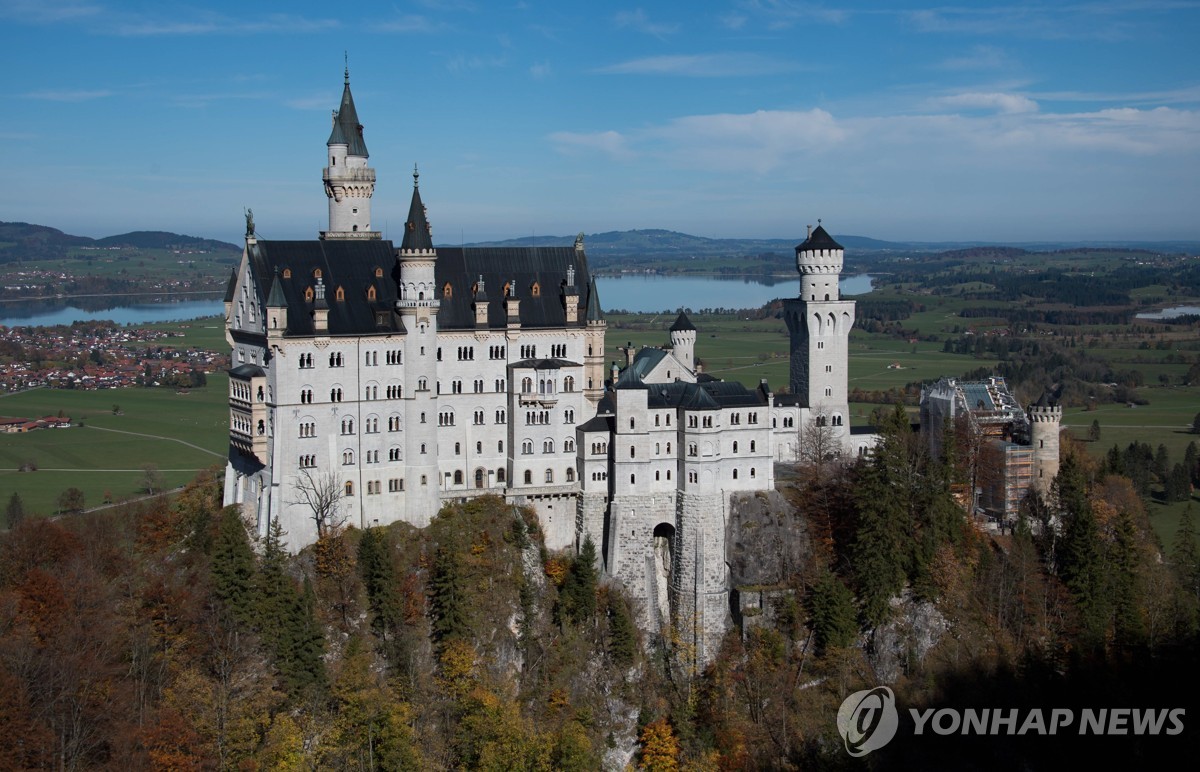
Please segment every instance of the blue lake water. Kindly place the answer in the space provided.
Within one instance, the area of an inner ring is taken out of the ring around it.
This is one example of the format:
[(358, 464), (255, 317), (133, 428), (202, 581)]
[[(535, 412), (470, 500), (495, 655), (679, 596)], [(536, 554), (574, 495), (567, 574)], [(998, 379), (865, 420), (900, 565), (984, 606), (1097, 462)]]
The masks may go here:
[[(638, 275), (627, 275), (619, 277), (597, 277), (597, 286), (602, 306), (606, 311), (619, 310), (648, 313), (686, 308), (691, 310), (757, 308), (777, 298), (796, 297), (799, 291), (799, 277), (780, 280), (764, 280), (760, 277), (727, 278)], [(68, 299), (44, 301), (18, 301), (0, 302), (0, 326), (43, 326), (68, 325), (77, 321), (110, 320), (122, 325), (134, 325), (168, 321), (179, 321), (223, 314), (222, 296), (215, 292), (211, 297), (161, 298), (136, 297), (89, 298), (86, 303)], [(864, 274), (843, 278), (840, 285), (842, 294), (849, 296), (871, 291), (873, 277)]]
[[(730, 309), (757, 308), (775, 299), (797, 297), (800, 289), (799, 277), (764, 282), (761, 277), (724, 278), (639, 275), (626, 275), (619, 277), (597, 277), (597, 287), (602, 306), (605, 311), (623, 310), (642, 313), (669, 311), (685, 308), (693, 310), (725, 308)], [(871, 292), (873, 278), (870, 274), (843, 277), (840, 283), (841, 294), (848, 296)]]
[(1182, 316), (1200, 315), (1200, 307), (1194, 306), (1175, 306), (1177, 307), (1166, 308), (1159, 311), (1138, 313), (1135, 318), (1142, 319), (1170, 319)]

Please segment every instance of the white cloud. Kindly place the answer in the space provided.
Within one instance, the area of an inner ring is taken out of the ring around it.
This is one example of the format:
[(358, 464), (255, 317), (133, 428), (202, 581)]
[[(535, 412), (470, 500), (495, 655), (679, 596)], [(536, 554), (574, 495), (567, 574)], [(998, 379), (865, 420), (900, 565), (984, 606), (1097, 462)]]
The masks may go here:
[(936, 104), (952, 108), (983, 109), (989, 109), (1004, 113), (1014, 113), (1037, 112), (1038, 104), (1033, 100), (1021, 95), (999, 92), (967, 92), (938, 98), (934, 100)]
[(626, 138), (618, 132), (609, 130), (601, 132), (586, 133), (566, 132), (556, 132), (549, 135), (550, 141), (555, 144), (557, 151), (566, 154), (574, 154), (589, 151), (599, 152), (606, 155), (615, 160), (627, 160), (631, 158), (632, 154), (628, 147)]
[(551, 72), (551, 66), (548, 61), (544, 61), (533, 64), (529, 67), (530, 76), (537, 80), (542, 80), (550, 76)]
[(952, 71), (975, 70), (993, 70), (1011, 67), (1013, 63), (1008, 55), (1001, 49), (995, 46), (987, 45), (976, 45), (968, 52), (962, 55), (944, 59), (938, 66), (939, 69)]
[(701, 166), (726, 171), (752, 171), (761, 175), (798, 160), (808, 154), (821, 152), (842, 143), (848, 137), (845, 130), (826, 110), (815, 109), (806, 111), (758, 111), (747, 114), (718, 114), (681, 117), (648, 132), (646, 136), (663, 146), (662, 151), (676, 164), (694, 168)]
[(662, 39), (679, 31), (680, 24), (655, 22), (651, 21), (643, 9), (639, 8), (632, 11), (622, 11), (617, 13), (614, 20), (619, 28), (629, 28)]
[(113, 96), (113, 91), (102, 89), (96, 90), (48, 90), (33, 92), (25, 94), (26, 98), (48, 101), (63, 102), (81, 102)]
[(42, 24), (77, 20), (101, 14), (104, 10), (101, 6), (77, 0), (7, 0), (0, 4), (0, 18), (10, 18), (21, 22)]
[(801, 69), (796, 63), (752, 53), (719, 53), (692, 55), (664, 55), (635, 59), (599, 68), (597, 72), (607, 74), (672, 75), (691, 77), (741, 77), (784, 73)]
[(314, 19), (292, 14), (271, 14), (255, 19), (229, 17), (213, 13), (201, 13), (191, 19), (159, 19), (135, 16), (117, 20), (107, 31), (120, 36), (134, 37), (185, 36), (216, 34), (305, 34), (325, 31), (339, 27), (341, 23), (335, 19)]

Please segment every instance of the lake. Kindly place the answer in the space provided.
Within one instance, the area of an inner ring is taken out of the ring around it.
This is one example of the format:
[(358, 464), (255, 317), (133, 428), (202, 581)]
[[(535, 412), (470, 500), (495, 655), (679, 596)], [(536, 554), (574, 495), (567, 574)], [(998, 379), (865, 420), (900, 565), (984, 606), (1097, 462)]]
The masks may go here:
[(1194, 306), (1177, 306), (1175, 307), (1167, 308), (1154, 312), (1145, 312), (1136, 314), (1134, 318), (1153, 320), (1163, 320), (1176, 318), (1182, 316), (1200, 315), (1200, 307)]
[[(779, 297), (797, 297), (799, 290), (799, 278), (773, 279), (765, 277), (745, 277), (735, 278), (640, 275), (625, 275), (618, 277), (598, 277), (596, 281), (602, 306), (605, 311), (622, 310), (643, 313), (678, 310), (685, 307), (694, 311), (719, 308), (757, 308)], [(223, 314), (222, 294), (164, 297), (144, 296), (0, 302), (0, 326), (43, 326), (66, 325), (79, 321), (110, 320), (122, 325), (134, 325), (169, 321), (180, 321)], [(872, 289), (873, 276), (863, 274), (843, 278), (840, 283), (842, 295), (849, 296), (867, 293)]]

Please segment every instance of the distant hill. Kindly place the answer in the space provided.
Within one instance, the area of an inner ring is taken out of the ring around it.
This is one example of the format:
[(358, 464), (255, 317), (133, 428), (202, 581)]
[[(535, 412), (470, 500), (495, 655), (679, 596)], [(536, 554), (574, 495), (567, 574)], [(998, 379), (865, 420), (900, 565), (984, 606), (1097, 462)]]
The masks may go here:
[(95, 240), (95, 245), (101, 247), (127, 247), (157, 249), (187, 249), (211, 251), (241, 251), (241, 247), (227, 242), (160, 231), (138, 231)]
[(101, 248), (124, 247), (148, 249), (179, 249), (212, 252), (240, 252), (241, 247), (226, 242), (160, 231), (141, 231), (95, 239), (68, 234), (51, 227), (20, 222), (0, 222), (0, 262), (7, 262), (66, 258), (71, 249), (82, 247), (94, 247)]

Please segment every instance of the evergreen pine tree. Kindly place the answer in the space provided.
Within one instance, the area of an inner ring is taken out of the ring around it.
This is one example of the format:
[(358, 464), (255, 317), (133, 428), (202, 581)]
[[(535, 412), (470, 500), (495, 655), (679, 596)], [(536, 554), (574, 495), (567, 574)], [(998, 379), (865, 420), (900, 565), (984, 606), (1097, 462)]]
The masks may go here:
[(573, 562), (560, 592), (559, 605), (559, 615), (574, 624), (579, 624), (594, 617), (596, 609), (596, 591), (598, 578), (595, 566), (596, 560), (596, 550), (590, 535), (586, 536), (579, 555)]
[(1107, 627), (1110, 606), (1107, 594), (1104, 558), (1098, 525), (1086, 493), (1086, 482), (1082, 469), (1074, 456), (1066, 456), (1054, 484), (1060, 514), (1064, 523), (1064, 532), (1058, 551), (1058, 572), (1073, 596), (1080, 615), (1084, 636), (1095, 644), (1101, 643)]
[(396, 592), (394, 567), (387, 538), (383, 531), (377, 528), (367, 528), (362, 534), (358, 551), (358, 565), (367, 594), (372, 614), (372, 628), (386, 642), (401, 624), (401, 608)]
[(1139, 600), (1143, 595), (1139, 590), (1139, 560), (1137, 530), (1132, 518), (1126, 511), (1118, 515), (1114, 541), (1109, 550), (1108, 561), (1109, 574), (1107, 588), (1113, 611), (1114, 636), (1117, 643), (1128, 645), (1142, 642), (1146, 633)]
[(1190, 481), (1194, 486), (1200, 486), (1200, 448), (1195, 441), (1190, 441), (1185, 451), (1184, 462), (1184, 466), (1188, 473)]
[(1181, 515), (1178, 528), (1174, 540), (1171, 556), (1172, 568), (1181, 586), (1198, 600), (1200, 600), (1200, 548), (1197, 544), (1197, 539), (1192, 516), (1192, 509), (1189, 504)]
[(255, 566), (254, 556), (240, 515), (235, 507), (226, 507), (221, 514), (216, 538), (212, 553), (211, 568), (215, 595), (229, 610), (237, 621), (247, 625), (254, 624), (255, 596), (254, 590)]
[(453, 638), (464, 638), (467, 632), (466, 603), (464, 583), (460, 560), (457, 550), (450, 546), (444, 545), (437, 548), (430, 580), (430, 609), (432, 617), (432, 631), (435, 639), (440, 645)]
[(18, 493), (14, 492), (11, 496), (5, 510), (7, 528), (12, 529), (17, 527), (25, 518), (25, 512), (22, 498)]
[(811, 590), (809, 597), (809, 612), (816, 645), (822, 654), (833, 648), (845, 648), (853, 643), (858, 633), (853, 594), (831, 571), (825, 570)]
[(621, 668), (627, 668), (633, 664), (637, 649), (637, 635), (629, 612), (622, 598), (609, 591), (607, 596), (608, 600), (606, 606), (609, 630), (609, 639), (608, 652), (614, 664)]

